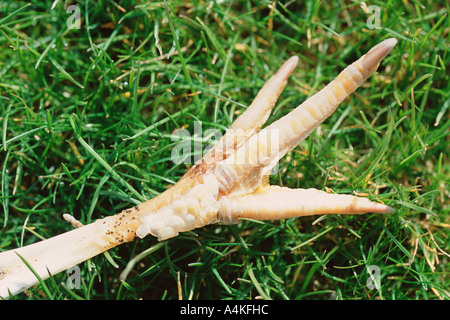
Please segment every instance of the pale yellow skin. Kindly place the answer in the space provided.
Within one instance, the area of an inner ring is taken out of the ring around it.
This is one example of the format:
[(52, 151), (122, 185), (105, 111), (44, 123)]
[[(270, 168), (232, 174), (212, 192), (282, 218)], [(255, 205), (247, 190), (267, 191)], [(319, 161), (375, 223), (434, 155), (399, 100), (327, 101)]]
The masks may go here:
[(387, 39), (373, 48), (365, 55), (344, 70), (328, 85), (288, 114), (260, 131), (260, 128), (267, 120), (290, 75), (298, 63), (298, 57), (291, 57), (266, 83), (250, 106), (236, 120), (218, 143), (172, 187), (157, 197), (130, 209), (60, 235), (22, 248), (0, 253), (0, 297), (7, 298), (9, 293), (16, 294), (37, 283), (37, 279), (20, 258), (25, 259), (42, 279), (48, 278), (49, 273), (56, 274), (120, 244), (151, 234), (161, 240), (173, 237), (180, 233), (214, 223), (230, 224), (238, 222), (244, 218), (259, 220), (270, 220), (311, 215), (334, 214), (359, 214), (367, 212), (388, 213), (394, 211), (389, 206), (356, 196), (331, 194), (315, 189), (291, 189), (268, 185), (268, 177), (274, 165), (290, 150), (303, 140), (332, 113), (342, 101), (362, 84), (377, 68), (380, 62), (396, 44), (396, 39)]

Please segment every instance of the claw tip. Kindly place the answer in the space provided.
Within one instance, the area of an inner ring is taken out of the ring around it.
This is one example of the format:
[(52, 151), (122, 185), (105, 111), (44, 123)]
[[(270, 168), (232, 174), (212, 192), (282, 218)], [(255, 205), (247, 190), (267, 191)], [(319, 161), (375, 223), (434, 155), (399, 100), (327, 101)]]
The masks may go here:
[(386, 205), (379, 203), (374, 203), (372, 212), (377, 213), (385, 213), (387, 214), (395, 212), (395, 209), (387, 205)]
[(380, 44), (382, 44), (387, 48), (389, 48), (389, 51), (393, 49), (391, 48), (394, 48), (398, 41), (396, 38), (389, 38), (385, 40)]
[(388, 38), (372, 48), (364, 57), (362, 62), (365, 68), (370, 69), (376, 68), (383, 58), (394, 48), (397, 43), (397, 39), (393, 38)]
[(297, 65), (299, 60), (298, 56), (293, 56), (290, 58), (285, 62), (284, 63), (277, 72), (276, 75), (280, 77), (283, 81), (286, 81), (289, 76), (293, 71)]

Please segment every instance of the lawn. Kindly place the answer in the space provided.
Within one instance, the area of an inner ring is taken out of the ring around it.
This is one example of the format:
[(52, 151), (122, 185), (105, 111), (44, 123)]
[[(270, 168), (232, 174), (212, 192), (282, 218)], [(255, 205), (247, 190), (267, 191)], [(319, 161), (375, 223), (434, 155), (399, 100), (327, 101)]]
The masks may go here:
[[(449, 104), (449, 4), (445, 1), (284, 1), (88, 1), (0, 1), (0, 251), (11, 250), (73, 229), (62, 216), (66, 212), (85, 224), (121, 211), (158, 195), (175, 183), (214, 140), (207, 131), (213, 129), (223, 132), (251, 101), (265, 81), (287, 59), (296, 54), (300, 61), (268, 122), (280, 118), (328, 83), (342, 70), (377, 43), (393, 36), (400, 42), (366, 83), (342, 103), (336, 112), (305, 140), (281, 160), (270, 183), (295, 188), (315, 188), (337, 193), (362, 195), (395, 207), (395, 213), (352, 216), (330, 215), (262, 222), (245, 221), (233, 226), (211, 225), (162, 242), (150, 236), (120, 246), (77, 266), (80, 282), (71, 287), (72, 272), (62, 272), (12, 299), (257, 299), (446, 300), (450, 299), (449, 262)], [(173, 154), (181, 144), (176, 129), (188, 130), (192, 152), (182, 161)]]

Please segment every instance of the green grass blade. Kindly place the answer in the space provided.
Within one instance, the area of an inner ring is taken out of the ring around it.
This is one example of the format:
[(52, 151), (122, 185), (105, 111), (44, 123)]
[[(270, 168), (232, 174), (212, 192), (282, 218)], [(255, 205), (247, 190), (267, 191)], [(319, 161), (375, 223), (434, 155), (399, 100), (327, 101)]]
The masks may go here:
[(17, 255), (22, 261), (26, 266), (33, 274), (36, 278), (43, 289), (47, 296), (50, 300), (54, 300), (54, 298), (50, 290), (46, 285), (42, 278), (39, 275), (32, 267), (26, 259), (25, 259), (17, 253), (16, 253)]
[(79, 120), (76, 119), (76, 115), (70, 115), (70, 122), (75, 134), (77, 139), (80, 143), (91, 156), (97, 160), (97, 162), (101, 164), (107, 171), (111, 176), (114, 179), (127, 189), (136, 197), (141, 201), (144, 202), (147, 200), (139, 193), (119, 175), (100, 155), (80, 136), (78, 124)]

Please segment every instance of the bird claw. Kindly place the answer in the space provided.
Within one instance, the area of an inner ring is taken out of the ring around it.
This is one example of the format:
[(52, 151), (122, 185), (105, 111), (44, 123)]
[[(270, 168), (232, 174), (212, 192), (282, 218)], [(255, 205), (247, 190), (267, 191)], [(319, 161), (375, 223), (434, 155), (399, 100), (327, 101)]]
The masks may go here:
[(377, 68), (380, 62), (396, 44), (396, 39), (387, 39), (374, 47), (366, 54), (339, 74), (330, 84), (285, 116), (264, 129), (259, 130), (267, 120), (278, 98), (286, 85), (288, 77), (294, 71), (299, 59), (294, 56), (285, 62), (281, 67), (265, 84), (252, 103), (241, 116), (239, 116), (211, 151), (195, 164), (175, 186), (146, 204), (140, 205), (144, 208), (141, 218), (142, 224), (137, 231), (138, 237), (143, 237), (150, 233), (162, 240), (175, 236), (179, 233), (214, 223), (234, 223), (240, 219), (269, 220), (320, 214), (359, 214), (367, 212), (386, 213), (393, 212), (392, 207), (353, 195), (336, 195), (313, 189), (293, 189), (268, 186), (268, 177), (274, 165), (289, 151), (305, 138), (332, 113), (342, 101), (362, 84)]
[(289, 151), (305, 138), (336, 109), (338, 105), (374, 72), (380, 62), (396, 44), (396, 39), (387, 39), (376, 46), (365, 55), (342, 71), (332, 82), (285, 116), (260, 131), (299, 60), (293, 56), (270, 78), (259, 92), (252, 104), (236, 120), (218, 143), (173, 186), (158, 196), (137, 206), (57, 236), (20, 248), (0, 253), (0, 297), (7, 298), (10, 294), (16, 294), (38, 282), (37, 277), (29, 269), (30, 264), (36, 274), (45, 279), (51, 274), (55, 274), (132, 239), (152, 234), (162, 240), (175, 236), (179, 233), (214, 223), (235, 223), (245, 218), (260, 220), (271, 220), (317, 214), (358, 214), (366, 212), (387, 213), (394, 211), (391, 207), (358, 196), (330, 194), (316, 189), (293, 189), (268, 185), (268, 177), (274, 165)]

